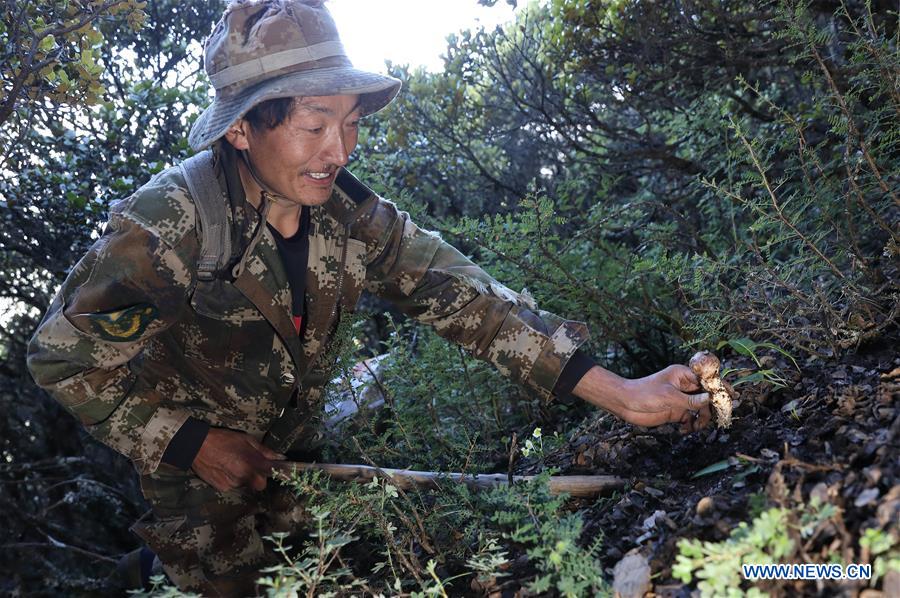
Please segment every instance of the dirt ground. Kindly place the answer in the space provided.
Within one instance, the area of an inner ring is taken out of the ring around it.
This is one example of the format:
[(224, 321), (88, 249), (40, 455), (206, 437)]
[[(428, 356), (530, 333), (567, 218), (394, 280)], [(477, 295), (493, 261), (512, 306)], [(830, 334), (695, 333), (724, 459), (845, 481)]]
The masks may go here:
[[(741, 521), (749, 521), (764, 507), (782, 506), (803, 512), (814, 496), (839, 510), (808, 537), (801, 539), (788, 562), (828, 562), (837, 555), (841, 564), (870, 562), (871, 557), (858, 543), (864, 529), (879, 528), (897, 537), (900, 512), (900, 357), (895, 347), (883, 346), (853, 355), (841, 366), (825, 368), (801, 364), (804, 374), (782, 359), (773, 365), (788, 376), (788, 386), (779, 389), (760, 383), (741, 386), (732, 428), (726, 430), (714, 428), (683, 437), (674, 430), (643, 430), (617, 422), (609, 416), (599, 416), (574, 440), (548, 457), (547, 464), (567, 473), (617, 474), (629, 481), (629, 488), (608, 499), (572, 506), (586, 509), (586, 535), (604, 534), (603, 564), (612, 577), (615, 565), (630, 553), (646, 558), (653, 576), (646, 588), (660, 596), (689, 596), (691, 588), (673, 578), (672, 568), (682, 537), (721, 542)], [(900, 574), (890, 574), (868, 589), (866, 583), (840, 581), (768, 582), (758, 587), (775, 595), (827, 595), (900, 596)], [(726, 360), (723, 366), (737, 368), (754, 366), (749, 360)], [(710, 466), (716, 471), (701, 473)]]

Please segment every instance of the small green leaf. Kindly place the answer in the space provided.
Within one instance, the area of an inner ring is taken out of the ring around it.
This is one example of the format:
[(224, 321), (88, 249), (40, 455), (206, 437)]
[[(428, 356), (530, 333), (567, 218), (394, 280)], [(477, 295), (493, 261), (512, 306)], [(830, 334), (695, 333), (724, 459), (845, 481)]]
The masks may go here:
[(85, 35), (86, 40), (93, 46), (98, 46), (105, 40), (102, 34), (99, 30), (91, 28)]
[(756, 371), (751, 374), (741, 377), (732, 384), (733, 388), (743, 384), (748, 383), (758, 382), (765, 381), (766, 379), (763, 371)]
[(39, 49), (45, 53), (49, 52), (56, 47), (56, 41), (54, 35), (46, 35), (39, 43)]
[(720, 348), (725, 344), (733, 348), (738, 354), (750, 357), (759, 367), (760, 363), (755, 353), (755, 350), (758, 345), (755, 342), (748, 338), (742, 338), (740, 339), (730, 339), (719, 344), (716, 348)]
[(713, 464), (706, 467), (697, 472), (691, 476), (692, 479), (700, 477), (725, 470), (729, 468), (730, 466), (729, 460), (726, 459)]

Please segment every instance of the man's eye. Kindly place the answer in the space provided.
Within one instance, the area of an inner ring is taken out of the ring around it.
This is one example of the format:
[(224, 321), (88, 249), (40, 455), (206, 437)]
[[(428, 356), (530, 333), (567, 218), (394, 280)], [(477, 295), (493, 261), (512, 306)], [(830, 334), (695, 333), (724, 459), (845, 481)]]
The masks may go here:
[(322, 132), (323, 128), (321, 127), (316, 127), (314, 128), (309, 128), (305, 131), (316, 134)]

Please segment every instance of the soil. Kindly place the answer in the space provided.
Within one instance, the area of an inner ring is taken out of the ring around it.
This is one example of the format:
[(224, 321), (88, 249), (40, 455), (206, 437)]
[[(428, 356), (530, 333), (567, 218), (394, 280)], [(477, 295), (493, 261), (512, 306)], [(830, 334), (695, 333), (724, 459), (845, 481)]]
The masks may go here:
[[(842, 563), (869, 563), (872, 557), (858, 545), (863, 530), (875, 527), (899, 537), (900, 511), (900, 359), (895, 347), (883, 346), (851, 357), (838, 367), (803, 366), (802, 376), (789, 362), (768, 363), (789, 375), (787, 387), (776, 389), (765, 383), (741, 386), (731, 429), (714, 428), (684, 436), (673, 430), (635, 428), (604, 415), (595, 419), (573, 440), (545, 460), (565, 473), (617, 474), (629, 481), (627, 489), (609, 498), (572, 505), (585, 510), (586, 537), (604, 536), (602, 563), (612, 579), (615, 565), (629, 554), (640, 554), (651, 564), (653, 594), (661, 596), (689, 596), (692, 589), (673, 578), (672, 569), (682, 537), (722, 542), (741, 521), (749, 521), (765, 507), (780, 506), (802, 511), (815, 496), (838, 507), (838, 513), (796, 548), (792, 562), (826, 562), (836, 554)], [(868, 583), (840, 581), (772, 582), (763, 588), (777, 595), (829, 595), (900, 596), (900, 574), (889, 574), (870, 589)], [(725, 360), (724, 367), (753, 369), (755, 364), (742, 360)], [(709, 474), (703, 469), (718, 464)]]

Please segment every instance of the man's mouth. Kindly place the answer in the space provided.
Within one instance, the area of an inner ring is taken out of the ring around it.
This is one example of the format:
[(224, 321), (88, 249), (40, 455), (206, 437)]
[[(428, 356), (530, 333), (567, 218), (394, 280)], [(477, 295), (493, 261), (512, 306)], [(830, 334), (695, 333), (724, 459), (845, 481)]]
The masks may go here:
[(307, 181), (307, 184), (316, 187), (323, 189), (330, 189), (336, 177), (336, 172), (307, 172), (303, 174)]

